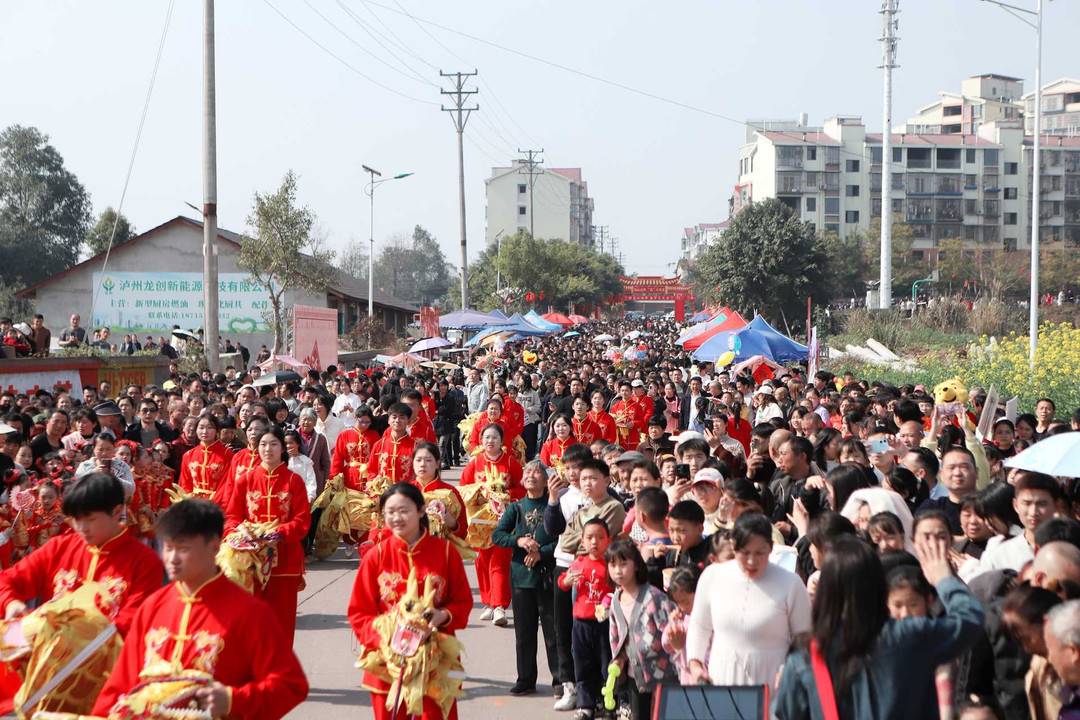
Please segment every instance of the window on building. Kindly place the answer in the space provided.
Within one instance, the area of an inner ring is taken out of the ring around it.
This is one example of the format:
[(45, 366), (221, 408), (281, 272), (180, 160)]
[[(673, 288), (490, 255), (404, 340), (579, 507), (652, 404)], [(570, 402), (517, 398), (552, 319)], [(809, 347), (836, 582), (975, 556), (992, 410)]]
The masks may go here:
[(818, 182), (818, 172), (806, 172), (804, 175), (804, 188), (811, 191), (817, 188)]
[(899, 147), (893, 147), (892, 150), (892, 162), (897, 163), (903, 163), (903, 148)]
[(859, 172), (860, 166), (860, 161), (855, 159), (848, 159), (845, 163), (845, 172)]
[(817, 147), (806, 147), (806, 160), (811, 161), (816, 160), (817, 154)]
[(849, 224), (854, 224), (859, 222), (859, 211), (845, 211), (845, 222)]
[(931, 148), (908, 148), (907, 159), (907, 167), (918, 169), (931, 169)]
[(860, 194), (860, 185), (847, 185), (845, 189), (845, 195), (848, 197), (858, 197)]
[(978, 214), (978, 199), (964, 199), (964, 214), (969, 216), (973, 216)]
[(1014, 200), (1018, 198), (1018, 188), (1014, 187), (1005, 187), (1004, 190), (1004, 199), (1009, 200)]
[(816, 212), (816, 203), (817, 197), (805, 197), (805, 208), (807, 212)]
[(840, 230), (839, 224), (835, 223), (826, 223), (824, 227), (827, 232), (839, 233), (839, 228)]
[(891, 200), (892, 208), (892, 212), (895, 214), (903, 214), (903, 199), (897, 198)]
[(1009, 175), (1018, 175), (1018, 163), (1014, 162), (1005, 162), (1004, 165), (1004, 174)]
[(518, 208), (518, 215), (521, 216), (525, 216), (527, 213), (527, 207), (523, 205), (519, 205)]
[[(961, 165), (961, 153), (959, 148), (937, 148), (936, 154), (937, 156), (937, 167), (940, 169), (959, 169)], [(909, 155), (909, 163), (910, 161), (910, 153)]]
[(518, 184), (518, 193), (521, 194), (525, 194), (527, 191), (527, 185), (525, 184)]
[(894, 172), (891, 176), (891, 190), (904, 190), (904, 180), (905, 176), (904, 173), (900, 173)]
[(1004, 238), (1003, 243), (1003, 247), (1006, 252), (1015, 252), (1017, 249), (1017, 238)]
[(826, 214), (834, 215), (839, 213), (839, 197), (826, 197), (824, 209)]
[(876, 165), (880, 165), (882, 161), (882, 147), (878, 146), (873, 146), (870, 148), (871, 152), (871, 160), (872, 164)]
[(971, 164), (976, 163), (976, 151), (973, 149), (967, 149), (965, 152), (965, 162)]
[(1017, 225), (1017, 213), (1013, 212), (1014, 213), (1004, 213), (1003, 217), (1005, 225)]
[(881, 197), (876, 197), (871, 199), (871, 217), (881, 217)]
[(996, 149), (987, 149), (983, 151), (983, 165), (989, 167), (997, 167), (999, 163), (999, 151)]

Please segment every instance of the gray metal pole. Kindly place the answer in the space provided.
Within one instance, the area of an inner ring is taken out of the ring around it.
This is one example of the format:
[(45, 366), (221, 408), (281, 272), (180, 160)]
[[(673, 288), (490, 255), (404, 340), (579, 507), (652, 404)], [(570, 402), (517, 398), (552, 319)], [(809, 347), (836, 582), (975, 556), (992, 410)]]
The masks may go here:
[(219, 363), (218, 347), (219, 323), (217, 244), (216, 133), (214, 0), (204, 0), (204, 36), (203, 59), (204, 81), (203, 166), (204, 194), (203, 200), (204, 306), (204, 345), (206, 361), (211, 372), (217, 372)]
[(463, 156), (463, 124), (459, 122), (457, 135), (458, 145), (459, 175), (459, 211), (460, 233), (461, 267), (461, 300), (463, 310), (469, 306), (468, 279), (467, 244), (466, 229), (464, 163)]
[(1038, 342), (1039, 314), (1039, 234), (1040, 212), (1040, 153), (1041, 113), (1042, 9), (1042, 0), (1037, 0), (1036, 19), (1036, 45), (1037, 61), (1035, 73), (1035, 109), (1032, 181), (1031, 254), (1031, 270), (1029, 304), (1029, 366), (1034, 369)]
[(375, 188), (374, 175), (371, 176), (370, 197), (370, 214), (369, 237), (369, 264), (368, 271), (369, 275), (368, 284), (368, 315), (369, 319), (373, 319), (373, 269), (374, 247), (373, 231), (374, 223), (374, 196)]
[(892, 70), (895, 65), (896, 38), (894, 33), (896, 8), (894, 0), (883, 0), (882, 10), (883, 22), (883, 103), (882, 170), (880, 248), (879, 307), (883, 309), (889, 309), (892, 303), (891, 214), (891, 113), (892, 91)]

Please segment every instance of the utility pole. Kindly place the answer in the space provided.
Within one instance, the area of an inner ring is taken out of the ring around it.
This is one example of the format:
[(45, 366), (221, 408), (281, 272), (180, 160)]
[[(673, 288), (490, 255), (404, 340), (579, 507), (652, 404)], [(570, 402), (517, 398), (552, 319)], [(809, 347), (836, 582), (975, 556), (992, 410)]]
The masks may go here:
[(217, 372), (219, 363), (218, 345), (219, 323), (218, 265), (217, 261), (216, 112), (214, 0), (204, 0), (204, 35), (203, 58), (204, 102), (203, 133), (203, 178), (204, 184), (203, 207), (203, 242), (204, 264), (203, 290), (204, 300), (204, 347), (206, 362), (211, 373)]
[(478, 90), (466, 90), (465, 85), (469, 78), (478, 75), (477, 70), (470, 73), (446, 73), (440, 70), (440, 77), (450, 78), (453, 86), (453, 90), (440, 90), (440, 94), (449, 97), (453, 103), (453, 107), (441, 106), (441, 110), (450, 113), (457, 135), (459, 170), (459, 211), (461, 262), (461, 300), (463, 309), (468, 308), (468, 277), (464, 170), (463, 147), (463, 133), (471, 113), (480, 109), (478, 105), (466, 106), (471, 95), (477, 94)]
[(897, 44), (896, 30), (898, 25), (896, 18), (898, 0), (883, 0), (881, 9), (883, 28), (882, 42), (883, 54), (882, 68), (883, 72), (883, 110), (881, 216), (880, 257), (879, 308), (890, 309), (892, 304), (891, 213), (891, 125), (892, 103), (892, 70), (896, 67), (895, 60)]
[(609, 226), (606, 225), (596, 226), (595, 229), (599, 231), (600, 253), (603, 254), (604, 252), (604, 241), (607, 236), (608, 228)]
[(368, 274), (368, 315), (369, 321), (373, 321), (374, 312), (373, 309), (373, 269), (374, 247), (373, 229), (374, 223), (374, 193), (376, 185), (376, 177), (382, 177), (380, 172), (366, 165), (362, 165), (363, 171), (369, 174), (370, 179), (369, 184), (369, 197), (370, 201), (369, 210), (369, 251)]
[(520, 159), (525, 168), (525, 172), (529, 177), (529, 207), (530, 229), (530, 237), (535, 238), (534, 225), (535, 212), (534, 209), (533, 191), (536, 175), (542, 174), (543, 171), (537, 168), (542, 162), (542, 158), (537, 159), (537, 156), (542, 155), (545, 150), (521, 150), (519, 147), (518, 152), (528, 157)]

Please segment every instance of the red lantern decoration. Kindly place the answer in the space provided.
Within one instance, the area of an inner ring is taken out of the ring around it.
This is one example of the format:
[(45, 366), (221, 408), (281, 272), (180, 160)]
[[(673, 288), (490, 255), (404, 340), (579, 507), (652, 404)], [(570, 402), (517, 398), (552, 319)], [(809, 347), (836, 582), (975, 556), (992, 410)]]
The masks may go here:
[(543, 301), (545, 296), (544, 292), (542, 291), (540, 291), (538, 296), (539, 300)]
[(528, 291), (525, 295), (526, 302), (531, 303), (535, 302), (537, 296), (532, 291)]

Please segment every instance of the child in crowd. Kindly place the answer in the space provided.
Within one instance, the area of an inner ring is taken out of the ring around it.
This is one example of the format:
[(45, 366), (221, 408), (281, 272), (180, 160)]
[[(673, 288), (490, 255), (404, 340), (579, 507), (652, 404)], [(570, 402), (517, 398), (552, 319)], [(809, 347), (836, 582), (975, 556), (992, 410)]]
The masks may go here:
[[(887, 606), (891, 619), (900, 621), (910, 618), (926, 618), (931, 616), (931, 609), (934, 605), (937, 597), (934, 589), (926, 579), (921, 568), (914, 565), (900, 565), (890, 570), (886, 575), (887, 595)], [(935, 674), (935, 682), (940, 710), (943, 717), (951, 717), (952, 697), (952, 666), (947, 664), (938, 667)]]
[(600, 691), (604, 678), (604, 672), (611, 660), (608, 621), (610, 595), (613, 589), (608, 578), (604, 556), (610, 541), (609, 527), (601, 517), (593, 517), (584, 522), (579, 537), (578, 543), (583, 554), (575, 559), (566, 572), (559, 578), (558, 583), (563, 590), (573, 593), (572, 653), (576, 686), (576, 709), (574, 720), (591, 720), (600, 697)]
[(608, 494), (608, 467), (603, 461), (595, 460), (584, 445), (573, 445), (568, 448), (563, 458), (563, 475), (554, 475), (548, 482), (548, 503), (544, 513), (544, 526), (549, 536), (560, 538), (554, 551), (556, 584), (554, 606), (555, 626), (559, 664), (558, 680), (562, 683), (562, 694), (553, 708), (557, 710), (573, 710), (576, 704), (572, 647), (572, 594), (559, 583), (560, 577), (581, 552), (581, 530), (587, 520), (598, 517), (607, 521), (610, 537), (620, 533), (625, 514), (622, 504)]
[(708, 555), (710, 564), (719, 564), (735, 558), (735, 553), (731, 530), (725, 527), (719, 528), (708, 537), (710, 549), (709, 556)]
[(633, 499), (633, 503), (627, 512), (622, 531), (637, 543), (643, 542), (647, 534), (638, 521), (638, 512), (637, 504), (641, 491), (647, 487), (660, 488), (661, 484), (658, 469), (654, 463), (645, 459), (634, 461), (630, 466), (629, 475), (629, 488)]
[[(672, 544), (667, 532), (666, 522), (669, 508), (668, 496), (658, 487), (646, 487), (639, 493), (634, 509), (636, 513), (636, 521), (633, 529), (630, 533), (630, 539), (635, 541), (644, 554), (648, 554), (644, 548), (666, 548)], [(624, 522), (624, 531), (627, 526)]]
[(676, 682), (678, 675), (674, 663), (661, 642), (662, 632), (675, 608), (674, 604), (663, 592), (648, 584), (645, 561), (631, 540), (617, 540), (609, 546), (605, 554), (609, 576), (616, 588), (610, 607), (610, 632), (611, 654), (619, 664), (626, 679), (631, 717), (635, 720), (647, 720), (651, 717), (652, 693), (658, 684)]
[(668, 515), (668, 532), (674, 548), (662, 554), (647, 560), (649, 582), (659, 588), (666, 589), (673, 570), (679, 567), (689, 567), (699, 575), (708, 563), (709, 543), (703, 538), (705, 517), (704, 511), (695, 501), (686, 500), (677, 503), (672, 507)]
[(879, 553), (896, 550), (905, 550), (904, 532), (900, 518), (894, 513), (887, 511), (883, 511), (872, 516), (867, 527), (867, 535), (871, 543), (878, 548)]
[(540, 461), (532, 461), (524, 467), (522, 479), (526, 497), (507, 506), (493, 534), (493, 542), (499, 546), (514, 549), (510, 569), (517, 665), (517, 681), (510, 690), (511, 695), (527, 695), (535, 692), (537, 675), (537, 630), (542, 629), (549, 671), (557, 683), (559, 678), (557, 660), (551, 579), (554, 562), (553, 555), (556, 539), (546, 533), (542, 520), (547, 498), (547, 476)]
[(676, 607), (669, 617), (669, 621), (663, 632), (662, 641), (664, 649), (668, 652), (677, 669), (681, 686), (694, 684), (694, 679), (690, 671), (686, 649), (686, 640), (687, 626), (694, 602), (698, 578), (698, 574), (688, 567), (675, 569), (669, 581), (668, 592)]
[(60, 505), (61, 493), (61, 484), (57, 481), (45, 480), (38, 483), (36, 488), (37, 500), (27, 524), (27, 530), (29, 537), (29, 547), (31, 551), (41, 547), (53, 537), (71, 530), (65, 519)]

